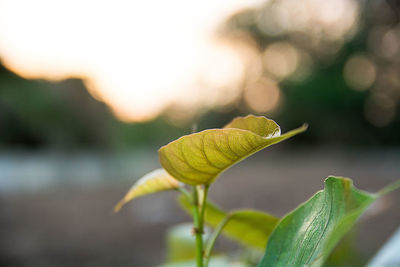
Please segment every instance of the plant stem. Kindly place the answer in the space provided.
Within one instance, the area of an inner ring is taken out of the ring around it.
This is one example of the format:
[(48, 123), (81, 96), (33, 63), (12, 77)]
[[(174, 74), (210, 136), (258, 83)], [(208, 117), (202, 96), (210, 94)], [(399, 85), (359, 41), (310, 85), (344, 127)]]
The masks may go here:
[(204, 192), (202, 201), (201, 205), (200, 216), (201, 229), (205, 230), (204, 229), (204, 222), (206, 206), (207, 197), (208, 195), (209, 185), (205, 185), (204, 188)]
[(205, 260), (204, 267), (208, 267), (211, 255), (213, 249), (218, 236), (219, 236), (225, 226), (231, 217), (232, 216), (228, 214), (218, 225), (216, 229), (214, 231), (212, 235), (209, 239), (207, 243), (207, 244), (204, 255)]
[(180, 192), (186, 196), (189, 201), (193, 198), (192, 197), (188, 191), (184, 188), (182, 187), (178, 187), (176, 190)]
[(204, 267), (203, 264), (203, 223), (199, 211), (199, 204), (198, 191), (196, 186), (192, 186), (193, 199), (192, 197), (193, 204), (192, 202), (193, 212), (194, 231), (196, 238), (196, 253), (197, 267)]

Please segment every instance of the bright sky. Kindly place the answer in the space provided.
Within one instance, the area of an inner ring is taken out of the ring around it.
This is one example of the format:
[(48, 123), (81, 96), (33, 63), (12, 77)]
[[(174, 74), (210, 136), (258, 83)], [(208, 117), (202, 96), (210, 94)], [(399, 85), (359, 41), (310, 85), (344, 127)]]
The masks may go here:
[(212, 103), (223, 97), (236, 94), (225, 90), (239, 81), (243, 74), (244, 64), (240, 55), (234, 48), (215, 37), (215, 31), (228, 16), (241, 8), (257, 4), (261, 0), (206, 0), (198, 1), (176, 0), (131, 1), (53, 0), (0, 0), (0, 57), (6, 66), (20, 75), (29, 78), (62, 79), (73, 76), (82, 77), (93, 95), (107, 103), (118, 117), (127, 121), (137, 121), (150, 119), (157, 115), (168, 105), (175, 102), (192, 105)]

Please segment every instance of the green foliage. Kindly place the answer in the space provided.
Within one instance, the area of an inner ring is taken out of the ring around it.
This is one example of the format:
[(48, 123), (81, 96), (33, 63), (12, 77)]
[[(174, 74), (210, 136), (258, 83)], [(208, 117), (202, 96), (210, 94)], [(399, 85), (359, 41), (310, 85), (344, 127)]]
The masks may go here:
[(187, 184), (193, 185), (210, 184), (224, 171), (235, 164), (260, 150), (289, 138), (306, 130), (308, 126), (304, 126), (280, 136), (280, 127), (273, 121), (262, 117), (250, 116), (239, 118), (234, 120), (222, 129), (212, 129), (184, 136), (162, 147), (159, 151), (160, 161), (165, 170), (178, 180)]
[(277, 226), (271, 236), (266, 249), (266, 253), (259, 267), (272, 266), (321, 266), (337, 243), (341, 238), (353, 225), (366, 208), (377, 198), (377, 195), (362, 192), (354, 188), (350, 179), (344, 178), (328, 177), (325, 182), (325, 189), (319, 192), (284, 218)]
[[(264, 148), (303, 132), (307, 129), (306, 125), (281, 135), (279, 126), (273, 121), (263, 117), (251, 116), (237, 118), (223, 128), (207, 130), (182, 137), (159, 149), (160, 161), (164, 169), (157, 170), (141, 178), (118, 204), (116, 210), (129, 201), (140, 196), (161, 191), (175, 189), (182, 193), (177, 199), (185, 211), (192, 214), (194, 227), (190, 230), (186, 228), (186, 235), (192, 231), (196, 238), (178, 238), (175, 232), (168, 237), (169, 250), (168, 263), (162, 267), (195, 266), (199, 267), (216, 266), (232, 266), (232, 262), (225, 257), (214, 257), (212, 252), (216, 239), (222, 234), (250, 249), (265, 249), (265, 255), (257, 267), (282, 266), (322, 266), (341, 238), (346, 234), (369, 205), (379, 197), (400, 187), (400, 181), (385, 188), (377, 194), (366, 193), (354, 188), (350, 179), (338, 177), (328, 177), (325, 182), (325, 188), (286, 216), (281, 220), (269, 214), (252, 210), (238, 210), (227, 213), (206, 199), (211, 183), (226, 169)], [(204, 222), (215, 229), (204, 247)], [(249, 266), (244, 259), (240, 259), (235, 266)], [(179, 181), (192, 187), (189, 193)]]
[(193, 225), (189, 223), (185, 223), (183, 224), (179, 224), (175, 226), (168, 230), (167, 237), (167, 263), (182, 262), (189, 261), (195, 259), (196, 255), (196, 247), (195, 238), (192, 233)]
[[(206, 205), (204, 221), (211, 227), (216, 228), (227, 217), (227, 221), (222, 230), (222, 234), (242, 244), (251, 248), (261, 249), (263, 250), (272, 231), (280, 219), (273, 216), (259, 211), (251, 210), (237, 210), (227, 213), (219, 208), (211, 202), (207, 200)], [(190, 214), (191, 210), (191, 201), (184, 195), (180, 195), (178, 200), (184, 210)]]

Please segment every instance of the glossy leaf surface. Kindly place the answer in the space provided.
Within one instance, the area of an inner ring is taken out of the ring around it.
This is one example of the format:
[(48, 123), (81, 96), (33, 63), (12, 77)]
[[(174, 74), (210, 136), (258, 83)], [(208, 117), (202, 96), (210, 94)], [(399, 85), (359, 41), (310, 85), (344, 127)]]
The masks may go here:
[(344, 178), (328, 177), (325, 182), (325, 186), (324, 190), (317, 193), (311, 198), (281, 220), (271, 235), (268, 243), (264, 257), (258, 267), (281, 266), (321, 266), (337, 243), (343, 236), (354, 224), (359, 217), (366, 209), (379, 195), (366, 193), (354, 188), (350, 179)]
[[(205, 213), (205, 220), (206, 224), (214, 228), (218, 226), (223, 221), (226, 216), (230, 216), (228, 221), (223, 229), (222, 234), (227, 237), (232, 239), (246, 246), (263, 250), (272, 231), (280, 219), (273, 216), (259, 211), (249, 210), (239, 210), (228, 213), (223, 211), (210, 202), (207, 202)], [(180, 204), (189, 215), (191, 212), (191, 207), (190, 200), (184, 195), (180, 195), (179, 200)]]
[(157, 169), (147, 174), (141, 178), (132, 186), (123, 199), (119, 201), (117, 205), (115, 206), (114, 211), (117, 212), (128, 202), (136, 198), (141, 196), (158, 192), (163, 191), (175, 189), (180, 186), (180, 182), (175, 179), (170, 175), (163, 169)]
[(222, 129), (212, 129), (184, 136), (162, 147), (159, 151), (160, 162), (167, 172), (180, 181), (190, 185), (210, 184), (224, 171), (235, 164), (262, 149), (289, 138), (306, 130), (307, 126), (303, 126), (280, 136), (280, 128), (275, 122), (264, 117), (250, 116), (236, 118)]

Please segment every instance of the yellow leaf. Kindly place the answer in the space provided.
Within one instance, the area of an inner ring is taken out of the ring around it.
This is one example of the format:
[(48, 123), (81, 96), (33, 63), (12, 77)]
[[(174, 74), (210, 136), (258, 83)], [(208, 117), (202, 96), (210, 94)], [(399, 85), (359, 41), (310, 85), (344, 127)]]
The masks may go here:
[(118, 212), (125, 204), (133, 199), (141, 196), (158, 192), (163, 191), (170, 190), (178, 188), (181, 184), (163, 169), (157, 169), (147, 174), (141, 178), (132, 186), (123, 199), (118, 202), (114, 209), (114, 212)]
[(193, 185), (210, 184), (224, 171), (238, 162), (263, 149), (271, 145), (282, 141), (307, 130), (306, 125), (281, 135), (280, 134), (280, 127), (272, 120), (266, 118), (249, 115), (250, 116), (236, 118), (222, 129), (212, 129), (184, 136), (160, 148), (159, 153), (160, 161), (165, 170), (178, 180), (187, 184)]

